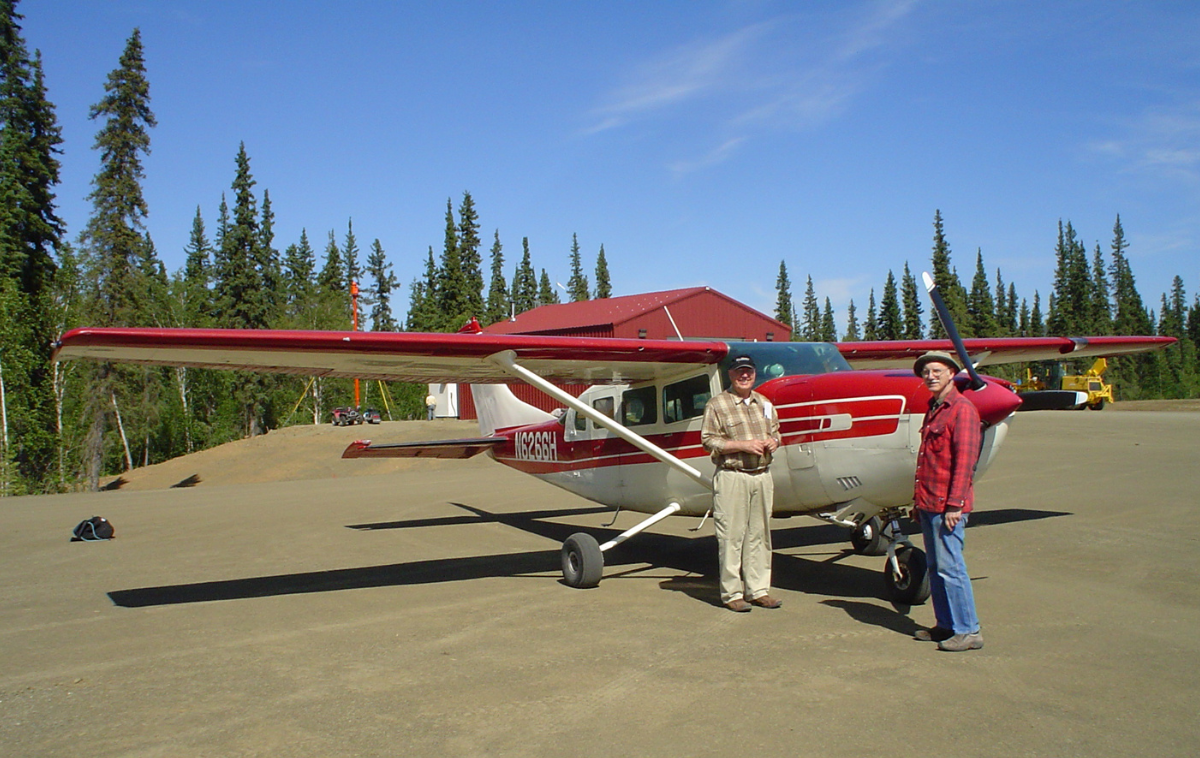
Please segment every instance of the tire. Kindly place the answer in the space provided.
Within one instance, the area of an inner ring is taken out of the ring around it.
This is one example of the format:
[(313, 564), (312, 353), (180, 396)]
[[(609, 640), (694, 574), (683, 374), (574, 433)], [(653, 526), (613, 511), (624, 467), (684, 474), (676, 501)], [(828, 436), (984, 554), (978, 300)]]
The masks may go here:
[(898, 579), (893, 576), (890, 561), (885, 562), (884, 573), (888, 599), (897, 604), (904, 605), (918, 605), (924, 603), (930, 595), (930, 589), (926, 558), (924, 552), (917, 548), (908, 547), (896, 552), (902, 576)]
[(562, 567), (564, 582), (569, 586), (576, 588), (593, 588), (599, 584), (603, 571), (603, 554), (596, 539), (587, 533), (576, 533), (564, 541), (562, 549)]
[(876, 516), (867, 520), (852, 530), (850, 540), (855, 553), (870, 556), (878, 556), (886, 553), (886, 542), (883, 536), (883, 525), (881, 520)]
[(1088, 405), (1088, 408), (1092, 410), (1103, 410), (1106, 402), (1104, 398), (1102, 398), (1093, 403)]

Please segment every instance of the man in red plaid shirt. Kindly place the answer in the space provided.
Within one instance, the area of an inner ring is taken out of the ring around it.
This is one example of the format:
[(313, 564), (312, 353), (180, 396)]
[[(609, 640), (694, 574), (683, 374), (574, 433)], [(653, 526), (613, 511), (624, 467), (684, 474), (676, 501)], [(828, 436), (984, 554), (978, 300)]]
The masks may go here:
[(922, 441), (918, 454), (914, 491), (914, 514), (919, 518), (924, 539), (936, 624), (932, 629), (920, 629), (915, 635), (918, 640), (937, 642), (940, 650), (956, 652), (983, 648), (983, 640), (976, 612), (970, 579), (963, 555), (965, 529), (973, 504), (973, 477), (982, 442), (982, 427), (978, 411), (955, 387), (954, 377), (961, 369), (957, 361), (947, 353), (935, 351), (922, 355), (914, 364), (914, 373), (921, 378), (933, 395), (921, 429)]

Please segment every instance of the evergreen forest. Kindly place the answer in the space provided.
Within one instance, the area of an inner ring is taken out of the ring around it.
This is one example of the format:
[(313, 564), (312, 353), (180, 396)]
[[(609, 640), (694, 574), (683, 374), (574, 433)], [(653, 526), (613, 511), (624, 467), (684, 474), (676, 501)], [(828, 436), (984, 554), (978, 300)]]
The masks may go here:
[[(454, 331), (473, 316), (485, 325), (561, 299), (546, 269), (534, 267), (527, 236), (507, 265), (499, 230), (493, 232), (485, 261), (479, 213), (469, 192), (446, 202), (443, 245), (418, 254), (424, 272), (408, 284), (408, 310), (394, 313), (392, 300), (400, 286), (382, 240), (356, 236), (352, 218), (341, 228), (276, 240), (270, 191), (257, 183), (245, 144), (231, 157), (229, 189), (219, 197), (199, 198), (188, 240), (158, 240), (187, 255), (180, 270), (167, 272), (148, 229), (149, 208), (141, 190), (155, 119), (142, 38), (134, 28), (88, 115), (96, 125), (92, 148), (100, 166), (93, 178), (88, 220), (72, 239), (55, 206), (63, 141), (54, 105), (48, 98), (40, 53), (26, 48), (15, 0), (0, 0), (0, 457), (0, 496), (97, 489), (104, 477), (287, 425), (329, 423), (332, 408), (353, 403), (351, 380), (84, 362), (51, 363), (53, 340), (74, 326), (176, 327), (327, 330)], [(996, 270), (991, 277), (979, 250), (969, 289), (958, 278), (939, 211), (935, 217), (931, 267), (964, 336), (1162, 334), (1181, 338), (1171, 350), (1117, 360), (1106, 377), (1116, 381), (1121, 398), (1193, 397), (1199, 394), (1200, 299), (1187, 300), (1182, 278), (1149, 309), (1137, 291), (1119, 216), (1109, 251), (1087, 251), (1069, 221), (1058, 226), (1053, 291), (1021, 293)], [(873, 289), (864, 315), (851, 301), (840, 323), (827, 296), (821, 303), (810, 278), (797, 309), (785, 262), (780, 262), (776, 318), (793, 327), (793, 339), (839, 341), (940, 337), (938, 325), (925, 317), (921, 294), (907, 261), (899, 277), (889, 270), (877, 300)], [(570, 278), (561, 295), (571, 301), (611, 297), (613, 291), (603, 244), (588, 275), (577, 236), (569, 244)], [(379, 408), (387, 419), (421, 418), (426, 387), (401, 383), (363, 383), (361, 405)], [(216, 209), (206, 222), (205, 203)]]

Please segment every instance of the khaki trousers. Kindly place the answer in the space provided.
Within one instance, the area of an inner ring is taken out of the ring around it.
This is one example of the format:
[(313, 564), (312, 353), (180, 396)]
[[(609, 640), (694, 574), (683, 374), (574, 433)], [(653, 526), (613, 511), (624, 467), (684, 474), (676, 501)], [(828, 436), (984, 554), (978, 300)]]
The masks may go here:
[(773, 480), (770, 473), (752, 474), (720, 469), (714, 475), (714, 500), (713, 509), (720, 565), (720, 591), (722, 604), (740, 598), (751, 600), (768, 594), (771, 581), (771, 542), (770, 521), (773, 499)]

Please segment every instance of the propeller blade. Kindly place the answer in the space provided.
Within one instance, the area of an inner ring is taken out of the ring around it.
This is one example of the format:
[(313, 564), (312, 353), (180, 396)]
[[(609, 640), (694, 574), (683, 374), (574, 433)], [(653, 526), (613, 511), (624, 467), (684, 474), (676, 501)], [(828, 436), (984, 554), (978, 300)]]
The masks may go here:
[(954, 346), (959, 359), (965, 367), (971, 380), (971, 389), (978, 390), (986, 386), (986, 382), (979, 376), (957, 330), (950, 313), (937, 289), (936, 283), (928, 272), (923, 272), (923, 281), (933, 303), (940, 322)]
[(1018, 410), (1023, 411), (1068, 410), (1077, 409), (1087, 402), (1088, 396), (1086, 392), (1056, 390), (1039, 390), (1019, 393), (1022, 403)]

